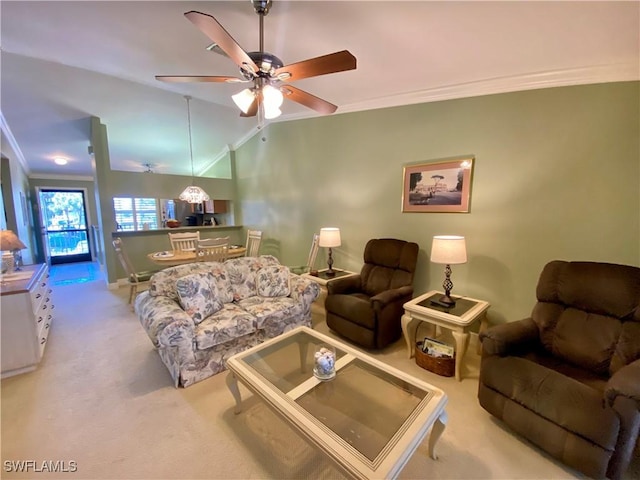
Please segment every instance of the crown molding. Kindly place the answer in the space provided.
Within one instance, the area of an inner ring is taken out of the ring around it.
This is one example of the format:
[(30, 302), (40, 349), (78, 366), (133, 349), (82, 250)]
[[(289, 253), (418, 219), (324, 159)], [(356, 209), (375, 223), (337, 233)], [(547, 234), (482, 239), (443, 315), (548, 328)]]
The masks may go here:
[(495, 78), (433, 88), (346, 105), (340, 108), (339, 113), (344, 113), (447, 100), (514, 92), (558, 87), (640, 80), (640, 70), (637, 64), (613, 64), (540, 72), (530, 74)]
[(72, 175), (46, 174), (31, 174), (27, 176), (29, 179), (48, 180), (56, 180), (79, 181), (94, 181), (94, 176)]
[(27, 175), (30, 173), (30, 169), (24, 156), (4, 116), (0, 110), (0, 130), (1, 130), (15, 155), (16, 158)]

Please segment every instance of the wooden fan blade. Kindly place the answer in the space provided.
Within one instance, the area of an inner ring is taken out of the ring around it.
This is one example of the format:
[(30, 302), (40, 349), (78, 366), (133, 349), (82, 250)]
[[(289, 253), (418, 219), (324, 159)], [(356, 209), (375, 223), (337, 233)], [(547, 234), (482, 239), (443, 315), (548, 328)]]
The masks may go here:
[(289, 85), (285, 85), (280, 88), (285, 98), (294, 101), (323, 114), (329, 114), (333, 113), (337, 110), (337, 106), (332, 104), (309, 93)]
[(193, 76), (189, 75), (183, 76), (170, 76), (158, 75), (154, 77), (160, 81), (177, 83), (184, 82), (188, 83), (201, 82), (222, 83), (220, 82), (235, 83), (245, 82), (245, 80), (236, 77), (224, 76)]
[(184, 14), (189, 20), (214, 42), (241, 68), (245, 65), (250, 67), (256, 73), (259, 69), (256, 64), (214, 17), (197, 11), (190, 11)]
[(258, 111), (259, 103), (257, 98), (256, 97), (248, 109), (247, 113), (241, 112), (240, 116), (243, 117), (251, 117), (256, 116)]
[(277, 77), (282, 74), (289, 74), (289, 76), (281, 79), (284, 81), (292, 81), (327, 74), (351, 70), (355, 69), (357, 60), (349, 51), (346, 50), (310, 59), (284, 66), (276, 70), (274, 76)]

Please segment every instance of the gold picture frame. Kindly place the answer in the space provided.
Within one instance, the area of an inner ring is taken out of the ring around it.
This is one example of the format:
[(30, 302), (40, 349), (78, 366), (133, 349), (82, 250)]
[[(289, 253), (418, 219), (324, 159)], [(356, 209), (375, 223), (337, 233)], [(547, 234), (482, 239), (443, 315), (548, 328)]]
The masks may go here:
[(453, 213), (468, 213), (470, 205), (471, 184), (475, 159), (474, 155), (447, 159), (403, 166), (403, 181), (402, 212)]

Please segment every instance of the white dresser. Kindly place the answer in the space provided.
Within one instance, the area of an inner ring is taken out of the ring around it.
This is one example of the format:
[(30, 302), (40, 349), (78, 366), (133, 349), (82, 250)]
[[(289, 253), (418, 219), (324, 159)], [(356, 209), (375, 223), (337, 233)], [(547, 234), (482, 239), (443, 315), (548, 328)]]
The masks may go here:
[(0, 284), (1, 354), (1, 374), (3, 378), (34, 370), (42, 358), (53, 319), (53, 310), (52, 291), (49, 280), (49, 270), (46, 264), (24, 266), (17, 280), (10, 280), (11, 276), (6, 277)]

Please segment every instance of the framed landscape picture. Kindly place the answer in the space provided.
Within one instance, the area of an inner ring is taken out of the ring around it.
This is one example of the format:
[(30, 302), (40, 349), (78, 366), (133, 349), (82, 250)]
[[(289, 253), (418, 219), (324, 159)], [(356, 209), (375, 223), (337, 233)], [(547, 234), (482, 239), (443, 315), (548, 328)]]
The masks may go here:
[(408, 165), (403, 168), (403, 185), (402, 212), (452, 212), (465, 213), (469, 212), (471, 185), (474, 160), (473, 156)]

